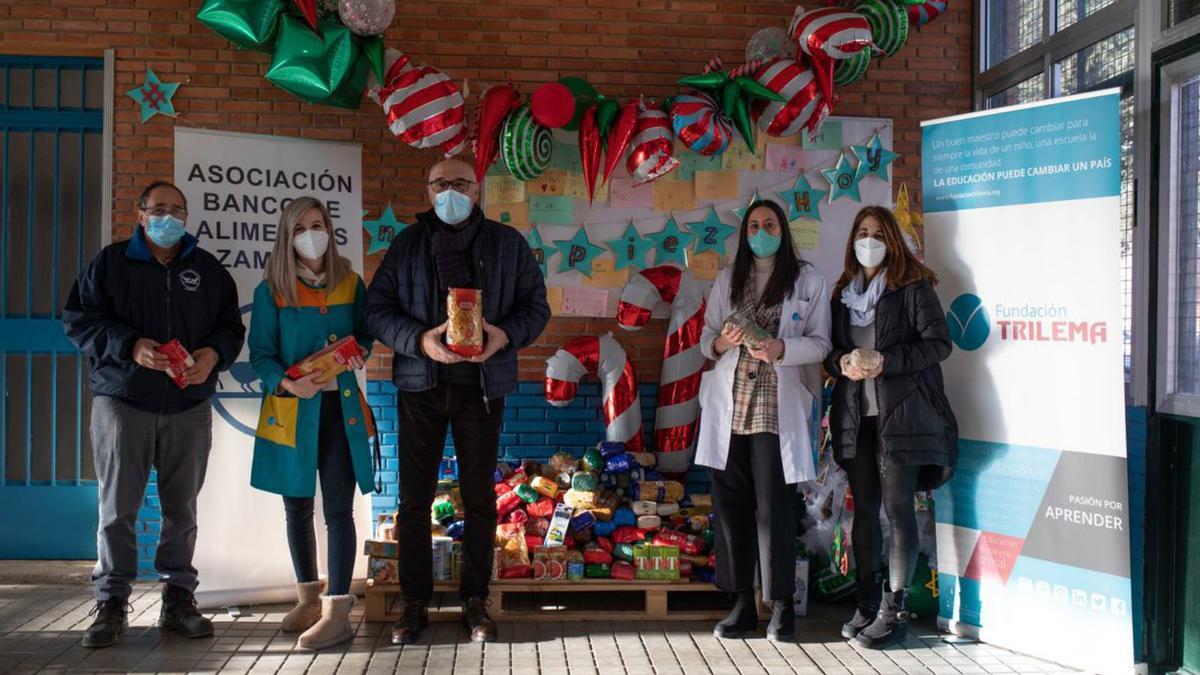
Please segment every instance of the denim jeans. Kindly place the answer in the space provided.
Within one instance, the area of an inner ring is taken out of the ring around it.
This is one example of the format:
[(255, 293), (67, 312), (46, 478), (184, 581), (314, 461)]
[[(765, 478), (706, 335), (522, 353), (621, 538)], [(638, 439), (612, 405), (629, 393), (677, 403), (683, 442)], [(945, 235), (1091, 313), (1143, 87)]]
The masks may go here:
[[(318, 470), (328, 541), (328, 595), (344, 595), (349, 592), (357, 544), (353, 512), (353, 501), (357, 485), (343, 419), (339, 391), (321, 393), (321, 413), (318, 437)], [(317, 552), (313, 521), (314, 511), (314, 497), (284, 497), (288, 542), (296, 577), (299, 582), (309, 582), (318, 580)]]

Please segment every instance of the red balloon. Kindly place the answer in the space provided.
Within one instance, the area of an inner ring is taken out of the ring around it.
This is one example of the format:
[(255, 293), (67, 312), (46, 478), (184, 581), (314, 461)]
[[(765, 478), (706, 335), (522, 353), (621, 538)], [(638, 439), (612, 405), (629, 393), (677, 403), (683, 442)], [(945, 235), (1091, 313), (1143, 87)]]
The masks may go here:
[(601, 159), (601, 141), (596, 114), (596, 106), (592, 105), (585, 112), (580, 125), (579, 134), (579, 144), (584, 178), (590, 205), (592, 201)]
[(617, 119), (610, 132), (607, 145), (605, 167), (603, 181), (606, 182), (610, 179), (611, 175), (624, 156), (635, 134), (640, 106), (638, 99), (632, 99), (623, 106)]
[(520, 99), (514, 87), (510, 82), (489, 87), (481, 96), (477, 111), (477, 135), (475, 151), (475, 171), (477, 182), (482, 184), (488, 168), (497, 158), (499, 151), (498, 141), (503, 122), (508, 115), (520, 105)]
[(570, 89), (558, 82), (550, 82), (539, 86), (534, 91), (531, 97), (531, 112), (538, 123), (551, 129), (560, 128), (567, 124), (574, 115), (575, 101)]
[(317, 13), (316, 0), (294, 0), (303, 17), (312, 30), (318, 31), (318, 18)]

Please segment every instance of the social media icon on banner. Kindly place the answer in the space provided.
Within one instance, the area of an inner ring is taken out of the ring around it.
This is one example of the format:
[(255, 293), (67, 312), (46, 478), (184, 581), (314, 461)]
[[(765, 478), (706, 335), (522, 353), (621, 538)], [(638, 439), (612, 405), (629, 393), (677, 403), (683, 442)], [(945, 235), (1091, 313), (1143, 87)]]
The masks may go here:
[(1119, 616), (1125, 616), (1127, 612), (1127, 607), (1125, 602), (1123, 599), (1113, 597), (1109, 605), (1110, 613)]
[(1031, 594), (1033, 591), (1033, 581), (1028, 577), (1023, 576), (1018, 578), (1018, 591), (1024, 594)]
[(1088, 596), (1086, 591), (1082, 589), (1072, 589), (1072, 601), (1074, 605), (1081, 607), (1087, 607), (1088, 603)]
[(1048, 598), (1051, 596), (1051, 588), (1049, 582), (1038, 580), (1035, 585), (1037, 597)]
[(1064, 602), (1064, 603), (1069, 601), (1069, 589), (1065, 586), (1056, 584), (1053, 588), (1054, 597), (1056, 601)]
[(1107, 611), (1108, 599), (1106, 595), (1095, 593), (1091, 593), (1091, 609), (1095, 611), (1103, 612)]

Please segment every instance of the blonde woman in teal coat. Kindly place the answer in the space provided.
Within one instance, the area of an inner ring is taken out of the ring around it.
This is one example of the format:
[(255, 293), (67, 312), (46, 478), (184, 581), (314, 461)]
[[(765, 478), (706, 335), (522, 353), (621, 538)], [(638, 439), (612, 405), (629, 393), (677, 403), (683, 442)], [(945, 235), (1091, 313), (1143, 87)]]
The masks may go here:
[[(282, 630), (300, 632), (299, 646), (316, 650), (350, 639), (354, 633), (348, 617), (355, 600), (349, 592), (357, 545), (353, 514), (354, 487), (368, 494), (374, 487), (371, 441), (375, 423), (352, 369), (324, 383), (317, 372), (297, 380), (286, 376), (287, 368), (348, 335), (369, 353), (372, 343), (364, 318), (364, 283), (334, 246), (332, 222), (324, 205), (314, 198), (302, 197), (284, 207), (264, 281), (256, 288), (248, 340), (251, 364), (262, 381), (264, 395), (257, 428), (251, 478), (252, 487), (283, 495), (289, 546), (298, 584), (299, 604), (283, 619)], [(319, 476), (328, 538), (328, 589), (318, 576), (313, 515), (315, 490)], [(352, 359), (351, 366), (362, 369), (366, 356)]]

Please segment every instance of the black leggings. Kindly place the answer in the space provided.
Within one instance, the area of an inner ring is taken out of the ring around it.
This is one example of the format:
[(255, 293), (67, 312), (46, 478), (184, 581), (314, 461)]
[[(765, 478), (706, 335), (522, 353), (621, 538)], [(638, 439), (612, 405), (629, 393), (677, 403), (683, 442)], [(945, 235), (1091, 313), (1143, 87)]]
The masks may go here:
[(918, 539), (914, 500), (920, 466), (889, 465), (885, 472), (881, 471), (878, 456), (879, 437), (876, 416), (861, 418), (855, 457), (844, 464), (852, 491), (855, 506), (851, 537), (859, 578), (878, 573), (882, 567), (882, 529), (879, 515), (881, 505), (886, 511), (891, 531), (889, 558), (889, 580), (892, 591), (907, 588), (910, 583), (918, 554)]

